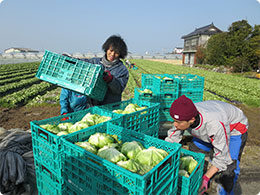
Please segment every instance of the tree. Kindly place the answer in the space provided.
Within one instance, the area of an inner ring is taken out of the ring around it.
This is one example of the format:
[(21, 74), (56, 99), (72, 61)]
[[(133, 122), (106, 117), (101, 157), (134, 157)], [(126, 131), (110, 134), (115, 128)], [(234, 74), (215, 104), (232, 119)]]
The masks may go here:
[(206, 57), (205, 59), (206, 63), (214, 65), (222, 65), (230, 67), (236, 72), (240, 72), (249, 71), (255, 69), (260, 68), (260, 26), (256, 24), (254, 28), (250, 26), (246, 20), (242, 20), (233, 23), (228, 29), (228, 32), (222, 33), (217, 34), (212, 36), (208, 41), (206, 49)]
[(226, 55), (226, 51), (227, 47), (226, 43), (227, 41), (227, 33), (224, 32), (224, 33), (215, 34), (208, 40), (206, 48), (206, 57), (205, 61), (207, 64), (218, 65), (225, 65), (226, 63), (226, 58), (225, 60)]
[(252, 49), (248, 55), (249, 61), (249, 62), (251, 65), (253, 70), (255, 70), (260, 69), (260, 25), (255, 25), (251, 34), (251, 36), (249, 42), (249, 47), (252, 48)]
[(196, 53), (195, 56), (196, 54), (197, 64), (203, 64), (206, 56), (206, 49), (202, 46), (198, 46), (197, 49)]
[(250, 48), (249, 42), (252, 31), (252, 28), (245, 19), (241, 21), (239, 21), (232, 23), (232, 24), (228, 29), (227, 37), (227, 41), (228, 47), (226, 53), (227, 51), (227, 57), (226, 55), (227, 61), (228, 66), (232, 66), (235, 72), (239, 72), (247, 71), (251, 69), (250, 66), (248, 55), (254, 49)]

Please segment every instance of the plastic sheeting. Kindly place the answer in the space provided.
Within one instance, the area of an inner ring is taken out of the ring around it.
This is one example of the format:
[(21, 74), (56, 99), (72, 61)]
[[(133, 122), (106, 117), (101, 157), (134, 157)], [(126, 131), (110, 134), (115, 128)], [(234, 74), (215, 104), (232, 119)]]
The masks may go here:
[(30, 132), (19, 129), (12, 129), (4, 132), (2, 131), (0, 135), (0, 192), (5, 195), (37, 194), (34, 163), (32, 147), (32, 140)]

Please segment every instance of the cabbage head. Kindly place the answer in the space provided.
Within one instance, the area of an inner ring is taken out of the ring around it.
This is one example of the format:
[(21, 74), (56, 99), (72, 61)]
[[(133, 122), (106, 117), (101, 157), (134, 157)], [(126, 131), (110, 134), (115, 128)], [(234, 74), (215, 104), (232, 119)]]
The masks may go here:
[(156, 165), (165, 158), (168, 154), (167, 152), (161, 149), (159, 149), (154, 147), (150, 147), (147, 149), (145, 149), (141, 151), (136, 155), (135, 160), (138, 163), (149, 166), (154, 167)]
[(149, 89), (143, 89), (145, 90), (139, 92), (143, 93), (152, 94), (153, 92)]
[(112, 147), (113, 147), (120, 151), (120, 147), (121, 148), (119, 143), (109, 143), (105, 146)]
[(134, 159), (137, 154), (144, 149), (143, 145), (139, 142), (134, 141), (130, 142), (126, 142), (122, 145), (121, 150), (121, 152), (125, 155), (130, 159)]
[(57, 133), (57, 136), (67, 135), (70, 134), (66, 131), (61, 131)]
[(58, 124), (58, 126), (60, 129), (61, 130), (68, 131), (69, 127), (70, 129), (71, 127), (73, 124), (74, 123), (70, 123), (66, 122), (68, 123), (62, 123)]
[(180, 169), (184, 169), (185, 170), (190, 174), (191, 174), (193, 170), (194, 170), (198, 163), (192, 156), (184, 156), (180, 158)]
[(86, 141), (84, 142), (76, 142), (75, 144), (92, 153), (95, 154), (97, 153), (97, 149), (92, 145), (88, 142)]
[(178, 172), (179, 176), (182, 176), (189, 177), (189, 175), (187, 171), (185, 170), (179, 170), (179, 174)]
[(85, 122), (90, 126), (92, 126), (96, 124), (95, 121), (98, 117), (97, 114), (94, 114), (88, 113), (80, 120)]
[(115, 143), (115, 139), (112, 136), (105, 133), (98, 133), (100, 132), (96, 133), (90, 136), (88, 142), (93, 145), (99, 148), (101, 148), (110, 143)]
[(142, 169), (140, 164), (139, 164), (132, 159), (130, 159), (126, 161), (121, 161), (117, 162), (117, 165), (134, 173), (138, 173), (140, 169)]
[(78, 131), (82, 129), (87, 128), (89, 127), (88, 123), (80, 121), (78, 122), (77, 122), (71, 126), (68, 130), (69, 133), (72, 133)]
[(131, 104), (128, 104), (124, 110), (125, 113), (130, 113), (135, 112), (137, 107), (140, 107), (136, 104), (135, 104), (129, 103)]
[(111, 111), (114, 113), (121, 114), (122, 114), (123, 110), (119, 109)]
[(52, 133), (57, 134), (60, 130), (60, 128), (56, 125), (46, 124), (44, 125), (40, 125), (40, 127)]
[(105, 116), (99, 116), (98, 118), (97, 116), (95, 123), (97, 124), (102, 123), (106, 121), (111, 120), (111, 117)]
[(128, 160), (127, 159), (123, 154), (113, 147), (104, 146), (103, 148), (99, 149), (97, 155), (111, 162), (116, 163), (122, 160), (124, 161)]

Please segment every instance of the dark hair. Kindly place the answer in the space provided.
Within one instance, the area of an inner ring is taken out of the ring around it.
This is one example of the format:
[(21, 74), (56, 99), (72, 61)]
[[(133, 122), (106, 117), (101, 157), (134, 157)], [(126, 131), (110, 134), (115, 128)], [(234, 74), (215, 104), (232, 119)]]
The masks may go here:
[(120, 58), (124, 59), (127, 55), (128, 51), (127, 50), (127, 46), (123, 39), (119, 36), (115, 35), (113, 35), (109, 37), (105, 42), (102, 47), (103, 51), (106, 52), (110, 47), (110, 45), (113, 49), (115, 51), (119, 53), (119, 58)]

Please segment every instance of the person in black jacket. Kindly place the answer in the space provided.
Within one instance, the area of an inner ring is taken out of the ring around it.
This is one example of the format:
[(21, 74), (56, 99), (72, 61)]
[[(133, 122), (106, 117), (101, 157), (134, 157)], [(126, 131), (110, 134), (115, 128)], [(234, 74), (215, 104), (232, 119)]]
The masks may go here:
[(102, 47), (102, 49), (105, 53), (103, 57), (101, 58), (83, 59), (83, 60), (93, 64), (98, 64), (102, 65), (105, 71), (103, 78), (108, 85), (108, 89), (103, 100), (104, 101), (98, 101), (90, 98), (82, 94), (63, 88), (61, 91), (60, 97), (61, 113), (62, 115), (91, 107), (91, 106), (102, 105), (116, 102), (121, 101), (122, 94), (127, 84), (129, 76), (129, 72), (121, 60), (125, 58), (128, 52), (126, 43), (124, 41), (121, 37), (116, 35), (111, 35), (105, 42)]

